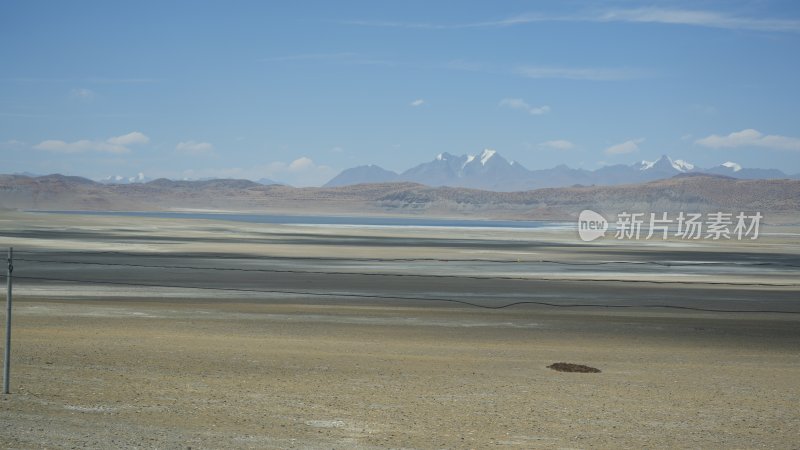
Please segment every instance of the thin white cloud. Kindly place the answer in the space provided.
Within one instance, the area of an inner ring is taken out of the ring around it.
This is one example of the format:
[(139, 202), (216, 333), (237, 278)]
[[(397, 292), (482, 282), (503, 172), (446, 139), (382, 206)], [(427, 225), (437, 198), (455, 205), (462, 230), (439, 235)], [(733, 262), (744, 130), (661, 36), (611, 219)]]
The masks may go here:
[(465, 29), (470, 28), (486, 28), (505, 27), (526, 24), (536, 22), (559, 20), (566, 20), (567, 16), (549, 16), (528, 14), (499, 19), (475, 22), (453, 23), (449, 24), (443, 23), (421, 22), (385, 21), (375, 20), (352, 20), (340, 22), (341, 24), (357, 26), (381, 28), (399, 28), (431, 30)]
[(312, 159), (307, 157), (303, 156), (291, 162), (288, 166), (288, 170), (291, 172), (300, 172), (305, 171), (311, 168), (315, 165)]
[(601, 81), (613, 81), (628, 80), (646, 77), (650, 74), (642, 69), (624, 68), (585, 68), (563, 67), (539, 66), (520, 66), (512, 71), (516, 74), (527, 78), (538, 79), (563, 79), (578, 80)]
[(214, 152), (214, 147), (211, 143), (205, 142), (199, 142), (191, 140), (179, 142), (176, 146), (176, 150), (180, 153), (185, 155), (196, 156), (209, 155)]
[(109, 138), (108, 142), (115, 145), (119, 145), (126, 146), (138, 144), (145, 144), (149, 142), (149, 138), (141, 132), (132, 132), (127, 134), (115, 137)]
[[(216, 168), (196, 169), (187, 169), (182, 172), (180, 178), (189, 180), (194, 179), (207, 179), (211, 178), (218, 179), (254, 179), (246, 175), (246, 169), (238, 167), (228, 168), (222, 168), (214, 167)], [(166, 177), (170, 177), (170, 175), (163, 175)]]
[(595, 20), (605, 22), (618, 22), (651, 23), (694, 26), (715, 28), (760, 31), (787, 32), (800, 32), (800, 20), (789, 19), (757, 18), (736, 16), (716, 11), (674, 9), (654, 8), (636, 8), (638, 9), (616, 10), (608, 11), (598, 16)]
[(126, 153), (130, 150), (123, 146), (115, 145), (102, 141), (81, 140), (72, 142), (67, 142), (60, 140), (45, 140), (33, 147), (36, 149), (60, 153), (80, 153), (92, 151), (114, 153)]
[(714, 115), (718, 112), (717, 108), (711, 105), (699, 104), (690, 104), (690, 110), (696, 113), (704, 115)]
[(431, 64), (411, 61), (397, 61), (365, 57), (356, 53), (346, 52), (336, 53), (304, 54), (283, 56), (261, 59), (265, 62), (285, 62), (302, 61), (356, 65), (367, 65), (392, 67), (403, 66), (418, 68), (452, 70), (493, 74), (509, 74), (536, 79), (562, 79), (602, 81), (628, 80), (649, 77), (655, 74), (651, 71), (634, 68), (563, 67), (551, 66), (534, 66), (530, 65), (508, 66), (460, 60), (454, 60)]
[(715, 135), (711, 135), (701, 139), (696, 140), (695, 143), (710, 148), (729, 148), (756, 147), (783, 150), (800, 151), (800, 138), (777, 135), (765, 135), (754, 129), (745, 129), (741, 131), (733, 132), (725, 136)]
[(37, 77), (15, 77), (13, 78), (0, 78), (0, 81), (5, 82), (28, 83), (64, 83), (69, 82), (103, 84), (146, 84), (159, 82), (160, 80), (152, 78), (118, 78), (100, 77), (78, 78), (59, 78)]
[(506, 98), (499, 101), (499, 106), (524, 111), (532, 115), (541, 115), (549, 113), (551, 108), (546, 105), (536, 107), (532, 106), (520, 98)]
[(738, 16), (718, 11), (660, 8), (649, 7), (639, 8), (619, 9), (558, 15), (535, 13), (529, 13), (492, 20), (449, 24), (439, 23), (357, 20), (342, 22), (342, 24), (369, 27), (400, 28), (432, 30), (439, 30), (473, 28), (497, 28), (526, 25), (544, 22), (590, 22), (613, 23), (648, 23), (691, 26), (725, 29), (776, 32), (800, 32), (800, 20), (795, 19), (765, 18)]
[(87, 88), (75, 88), (70, 91), (70, 97), (83, 101), (90, 101), (94, 99), (96, 95), (93, 91)]
[(425, 101), (424, 99), (416, 99), (410, 103), (410, 106), (415, 107), (417, 107), (422, 105), (426, 102)]
[(459, 60), (442, 63), (436, 67), (444, 69), (491, 74), (509, 74), (534, 79), (561, 79), (591, 81), (611, 81), (630, 80), (657, 76), (656, 72), (646, 69), (626, 67), (619, 68), (597, 67), (571, 67), (524, 65), (508, 66)]
[(141, 132), (133, 132), (123, 135), (109, 138), (105, 140), (80, 140), (72, 142), (68, 142), (61, 140), (46, 140), (41, 142), (33, 147), (35, 149), (59, 153), (65, 153), (69, 154), (91, 152), (97, 152), (121, 154), (130, 152), (129, 146), (140, 144), (145, 144), (149, 142), (149, 138)]
[(8, 140), (3, 142), (0, 142), (0, 149), (20, 149), (26, 147), (26, 143), (22, 141), (14, 139), (13, 139)]
[(302, 156), (288, 163), (277, 161), (262, 165), (245, 168), (238, 167), (232, 168), (212, 168), (183, 171), (183, 177), (190, 178), (199, 178), (216, 177), (250, 179), (256, 181), (266, 178), (278, 182), (300, 187), (307, 186), (321, 186), (337, 174), (335, 170), (325, 165), (318, 164), (308, 157)]
[(539, 144), (539, 147), (556, 150), (570, 150), (576, 148), (575, 144), (570, 141), (566, 140), (553, 140), (549, 141), (543, 142)]
[(446, 29), (471, 27), (473, 24), (450, 24), (452, 25), (444, 24), (427, 23), (419, 22), (380, 21), (376, 20), (348, 20), (339, 22), (344, 25), (348, 25), (368, 27), (385, 28), (399, 28), (422, 29)]
[(303, 54), (287, 55), (264, 58), (260, 59), (261, 62), (279, 62), (277, 63), (302, 62), (306, 61), (315, 62), (326, 62), (359, 65), (390, 66), (397, 66), (397, 62), (389, 60), (372, 58), (367, 56), (352, 52), (337, 52), (335, 53), (321, 53)]
[(357, 56), (357, 54), (352, 52), (338, 52), (334, 53), (316, 53), (302, 54), (288, 55), (265, 58), (261, 59), (261, 61), (269, 62), (272, 61), (276, 62), (289, 61), (303, 61), (308, 60), (312, 61), (325, 60), (344, 60), (351, 59)]
[(158, 79), (150, 78), (120, 78), (98, 77), (93, 77), (85, 79), (87, 82), (99, 84), (146, 84), (157, 83), (160, 81)]
[(286, 182), (295, 186), (320, 186), (328, 181), (337, 174), (335, 170), (325, 165), (318, 164), (308, 157), (303, 156), (287, 164), (280, 162), (273, 163), (268, 166), (263, 177), (269, 178), (278, 181)]
[(626, 154), (636, 152), (639, 150), (639, 144), (643, 143), (646, 140), (643, 138), (628, 140), (622, 143), (613, 145), (609, 147), (604, 152), (609, 155)]
[(0, 112), (0, 116), (3, 117), (29, 118), (47, 118), (52, 116), (45, 114), (24, 113), (8, 112)]
[(546, 105), (543, 105), (543, 106), (531, 108), (527, 111), (531, 114), (534, 115), (541, 115), (550, 112), (550, 107)]
[(474, 72), (493, 73), (497, 71), (494, 66), (486, 63), (462, 60), (452, 60), (440, 64), (439, 67), (446, 69), (464, 71)]

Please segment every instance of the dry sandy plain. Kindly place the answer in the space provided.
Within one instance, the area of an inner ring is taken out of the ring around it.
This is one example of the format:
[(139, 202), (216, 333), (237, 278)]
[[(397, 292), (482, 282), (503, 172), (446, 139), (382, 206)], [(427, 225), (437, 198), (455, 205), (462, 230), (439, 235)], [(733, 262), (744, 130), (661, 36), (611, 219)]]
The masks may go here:
[[(755, 242), (579, 242), (573, 230), (464, 230), (282, 226), (213, 221), (74, 216), (0, 212), (0, 247), (16, 247), (11, 395), (0, 397), (1, 448), (790, 448), (800, 443), (800, 246), (796, 228), (778, 226)], [(561, 360), (601, 368), (597, 374), (559, 373), (546, 367)], [(518, 301), (543, 302), (490, 310), (430, 299), (456, 299), (491, 307)], [(745, 311), (765, 310), (782, 312), (705, 312), (664, 306)], [(86, 284), (62, 280), (104, 281), (129, 284)]]

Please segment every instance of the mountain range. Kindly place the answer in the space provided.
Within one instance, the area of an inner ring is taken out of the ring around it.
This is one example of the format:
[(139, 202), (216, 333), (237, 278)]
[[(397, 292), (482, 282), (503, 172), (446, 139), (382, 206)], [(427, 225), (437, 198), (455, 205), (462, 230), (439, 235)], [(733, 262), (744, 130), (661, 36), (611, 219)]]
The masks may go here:
[(800, 180), (745, 180), (717, 175), (684, 173), (667, 179), (629, 185), (551, 188), (516, 192), (504, 192), (448, 187), (433, 187), (407, 182), (368, 184), (331, 188), (297, 188), (281, 185), (264, 185), (248, 180), (222, 179), (203, 181), (177, 181), (159, 179), (144, 183), (104, 184), (83, 178), (56, 174), (38, 177), (19, 175), (0, 175), (0, 215), (4, 209), (33, 210), (104, 210), (109, 211), (214, 210), (300, 214), (365, 214), (518, 219), (573, 219), (584, 209), (610, 214), (626, 211), (660, 211), (723, 212), (758, 211), (768, 214), (772, 222), (784, 217), (796, 224), (800, 207)]
[(153, 180), (140, 172), (137, 175), (128, 177), (120, 175), (115, 175), (106, 177), (102, 179), (96, 180), (100, 183), (105, 184), (122, 184), (141, 183), (145, 183)]
[(595, 170), (575, 169), (563, 165), (541, 170), (529, 170), (517, 162), (507, 160), (494, 150), (486, 149), (478, 155), (455, 155), (448, 153), (441, 153), (432, 161), (420, 164), (400, 173), (387, 170), (375, 165), (360, 166), (344, 170), (328, 182), (324, 187), (334, 187), (368, 183), (411, 182), (436, 187), (440, 186), (461, 187), (498, 191), (520, 191), (553, 187), (630, 184), (669, 178), (679, 174), (700, 173), (725, 176), (741, 179), (800, 179), (800, 174), (790, 176), (777, 169), (763, 169), (745, 168), (734, 162), (726, 162), (711, 168), (700, 168), (686, 161), (664, 155), (654, 161), (640, 161), (630, 165), (621, 164), (605, 166)]
[[(411, 182), (433, 187), (445, 186), (470, 188), (503, 192), (522, 191), (541, 188), (579, 186), (599, 186), (637, 183), (669, 178), (679, 174), (700, 173), (726, 176), (739, 179), (800, 179), (800, 174), (790, 175), (776, 169), (746, 168), (730, 160), (712, 168), (700, 168), (689, 162), (664, 155), (654, 161), (641, 161), (628, 165), (622, 164), (605, 166), (594, 170), (574, 169), (562, 164), (549, 169), (529, 170), (516, 161), (509, 161), (494, 150), (486, 149), (479, 154), (454, 155), (449, 153), (441, 153), (431, 161), (417, 165), (401, 173), (397, 173), (371, 164), (346, 169), (326, 183), (323, 187), (337, 187), (364, 184)], [(133, 176), (117, 175), (95, 180), (100, 183), (109, 185), (140, 184), (149, 182), (153, 179), (140, 173)], [(267, 178), (262, 178), (254, 181), (263, 185), (287, 184)], [(209, 181), (215, 178), (195, 178), (182, 181)], [(25, 172), (15, 174), (35, 177), (40, 175)]]

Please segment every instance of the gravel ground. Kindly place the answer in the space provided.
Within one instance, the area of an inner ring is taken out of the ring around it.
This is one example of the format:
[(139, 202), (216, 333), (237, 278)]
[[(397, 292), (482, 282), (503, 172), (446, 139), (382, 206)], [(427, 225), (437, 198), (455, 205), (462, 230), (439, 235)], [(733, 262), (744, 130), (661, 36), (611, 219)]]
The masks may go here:
[[(485, 312), (462, 309), (244, 303), (106, 301), (47, 301), (27, 299), (16, 304), (13, 393), (1, 399), (2, 448), (484, 448), (492, 446), (562, 448), (715, 447), (719, 448), (790, 447), (800, 439), (800, 382), (800, 333), (797, 321), (774, 318), (711, 318), (682, 314), (557, 312), (528, 309), (509, 312)], [(546, 367), (561, 360), (601, 368), (598, 374), (558, 373)]]
[[(756, 243), (606, 243), (583, 245), (566, 231), (461, 231), (296, 227), (152, 219), (96, 218), (10, 213), (0, 216), (0, 247), (14, 245), (18, 250), (11, 395), (0, 397), (0, 448), (530, 448), (791, 448), (800, 440), (800, 308), (798, 300), (798, 243), (794, 233), (774, 235)], [(490, 310), (439, 302), (215, 290), (233, 286), (253, 290), (447, 297), (495, 307), (510, 300), (535, 300), (560, 305), (591, 302), (601, 307), (582, 308), (536, 305)], [(25, 276), (185, 286), (173, 288), (26, 280)], [(707, 308), (766, 309), (788, 313), (723, 313), (657, 308), (661, 304)], [(264, 272), (215, 271), (111, 265), (131, 263), (150, 266), (182, 265), (268, 270)], [(560, 361), (599, 368), (601, 373), (560, 373), (546, 367)], [(377, 261), (373, 258), (421, 258), (427, 261)]]

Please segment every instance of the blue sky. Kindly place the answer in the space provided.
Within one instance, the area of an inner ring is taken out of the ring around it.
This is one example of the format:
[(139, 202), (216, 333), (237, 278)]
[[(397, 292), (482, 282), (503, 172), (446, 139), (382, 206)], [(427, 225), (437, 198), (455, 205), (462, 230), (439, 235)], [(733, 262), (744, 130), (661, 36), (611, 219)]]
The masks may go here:
[(800, 8), (798, 1), (696, 1), (686, 2), (547, 2), (541, 1), (455, 2), (181, 2), (3, 1), (0, 10), (0, 172), (67, 173), (96, 179), (112, 175), (182, 178), (214, 177), (267, 178), (299, 185), (319, 185), (344, 168), (370, 163), (401, 171), (441, 152), (464, 154), (491, 148), (533, 170), (562, 164), (588, 169), (669, 155), (706, 168), (731, 160), (747, 167), (779, 168), (791, 174), (800, 172)]

